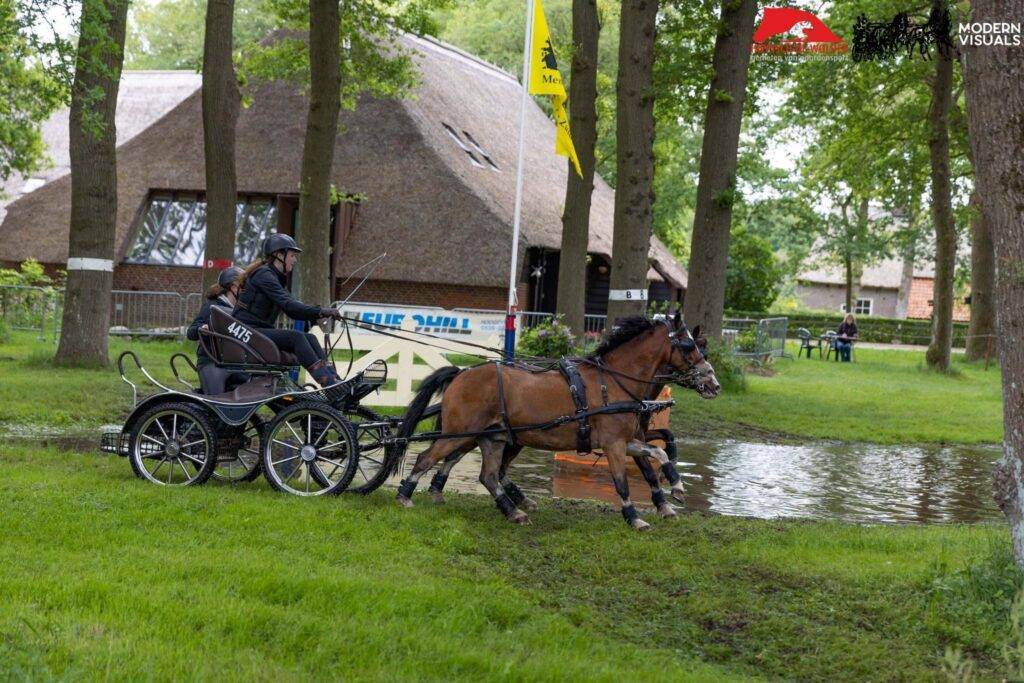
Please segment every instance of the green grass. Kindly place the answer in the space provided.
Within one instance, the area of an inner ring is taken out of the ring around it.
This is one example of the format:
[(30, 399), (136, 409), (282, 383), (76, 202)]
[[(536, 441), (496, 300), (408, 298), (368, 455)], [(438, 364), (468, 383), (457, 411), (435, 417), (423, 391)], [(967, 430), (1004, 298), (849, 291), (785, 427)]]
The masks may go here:
[[(884, 351), (861, 348), (857, 352), (857, 362), (847, 364), (805, 359), (779, 359), (771, 366), (772, 376), (749, 375), (746, 393), (726, 392), (713, 401), (700, 400), (693, 391), (674, 390), (678, 402), (672, 413), (673, 426), (679, 435), (774, 439), (780, 434), (798, 438), (899, 443), (971, 443), (996, 442), (1002, 439), (1002, 415), (998, 366), (970, 365), (955, 355), (954, 374), (945, 375), (925, 370), (922, 352)], [(0, 429), (19, 429), (27, 426), (90, 427), (122, 420), (130, 407), (130, 391), (113, 369), (56, 369), (48, 362), (54, 350), (52, 342), (37, 342), (32, 333), (14, 333), (8, 343), (0, 344)], [(175, 350), (193, 354), (192, 344), (167, 341), (134, 341), (111, 339), (111, 360), (127, 348), (134, 350), (159, 380), (174, 383), (166, 361)]]
[(547, 503), (533, 515), (533, 525), (519, 528), (504, 521), (485, 497), (452, 495), (444, 507), (421, 501), (412, 511), (396, 507), (387, 493), (307, 501), (272, 493), (261, 485), (168, 490), (135, 480), (125, 460), (7, 444), (0, 446), (0, 679), (298, 680), (303, 679), (727, 680), (750, 677), (799, 680), (941, 680), (942, 656), (948, 646), (962, 649), (984, 676), (998, 675), (1009, 599), (1003, 587), (1015, 585), (1005, 528), (1000, 525), (859, 527), (832, 523), (765, 521), (692, 515), (655, 523), (648, 535), (631, 532), (616, 513), (591, 504)]
[(923, 352), (859, 348), (856, 352), (856, 363), (839, 363), (814, 359), (777, 359), (770, 367), (770, 377), (749, 373), (746, 393), (724, 393), (712, 401), (699, 400), (694, 392), (675, 389), (677, 404), (672, 413), (672, 424), (679, 435), (745, 436), (747, 432), (780, 433), (800, 438), (887, 443), (981, 443), (1002, 441), (1002, 410), (999, 366), (993, 364), (985, 371), (983, 363), (966, 363), (961, 355), (954, 355), (953, 372), (944, 375), (925, 368)]

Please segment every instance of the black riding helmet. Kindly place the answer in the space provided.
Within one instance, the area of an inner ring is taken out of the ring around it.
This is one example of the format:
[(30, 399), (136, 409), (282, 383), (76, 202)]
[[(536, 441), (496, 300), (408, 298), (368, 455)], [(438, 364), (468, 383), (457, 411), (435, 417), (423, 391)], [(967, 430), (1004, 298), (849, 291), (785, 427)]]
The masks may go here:
[(224, 269), (219, 273), (218, 279), (218, 283), (220, 287), (225, 289), (237, 280), (243, 274), (243, 269), (236, 266), (231, 266)]
[(276, 233), (267, 237), (263, 242), (262, 251), (264, 259), (269, 259), (273, 253), (283, 250), (292, 251), (301, 253), (302, 250), (291, 236), (286, 234)]

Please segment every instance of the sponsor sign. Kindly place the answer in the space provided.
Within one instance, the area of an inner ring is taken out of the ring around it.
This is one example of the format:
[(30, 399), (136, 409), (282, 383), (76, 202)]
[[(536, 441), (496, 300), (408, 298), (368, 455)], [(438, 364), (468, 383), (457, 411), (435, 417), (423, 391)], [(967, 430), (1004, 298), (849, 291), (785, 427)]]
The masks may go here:
[[(379, 325), (383, 327), (401, 327), (404, 322), (411, 319), (417, 332), (424, 332), (460, 340), (470, 340), (482, 342), (491, 341), (495, 334), (504, 334), (505, 314), (500, 312), (457, 311), (431, 307), (416, 307), (366, 303), (350, 303), (340, 307), (345, 316), (357, 319), (370, 325)], [(352, 326), (351, 330), (353, 334), (373, 334), (369, 330)]]

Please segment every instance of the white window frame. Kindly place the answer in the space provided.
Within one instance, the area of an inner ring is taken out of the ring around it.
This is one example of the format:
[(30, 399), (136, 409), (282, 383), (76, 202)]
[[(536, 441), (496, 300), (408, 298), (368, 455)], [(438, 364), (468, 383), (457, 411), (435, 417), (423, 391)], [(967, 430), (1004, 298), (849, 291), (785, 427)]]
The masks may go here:
[[(872, 315), (873, 307), (873, 298), (857, 298), (854, 303), (854, 315), (865, 315), (869, 316)], [(845, 303), (841, 303), (839, 308), (841, 312), (846, 313), (846, 307)], [(861, 304), (866, 304), (866, 310), (860, 310), (865, 307)]]

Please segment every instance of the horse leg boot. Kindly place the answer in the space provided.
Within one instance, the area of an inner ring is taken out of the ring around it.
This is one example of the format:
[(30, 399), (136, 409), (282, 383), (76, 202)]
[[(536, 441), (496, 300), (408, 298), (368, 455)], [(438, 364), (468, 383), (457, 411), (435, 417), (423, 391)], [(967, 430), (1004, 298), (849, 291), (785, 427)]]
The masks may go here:
[(656, 508), (659, 516), (663, 518), (676, 517), (676, 512), (667, 501), (664, 493), (660, 487), (660, 482), (657, 474), (646, 456), (634, 456), (634, 460), (651, 489), (651, 495), (652, 501)]
[(622, 502), (621, 512), (625, 520), (630, 527), (638, 531), (647, 531), (651, 526), (640, 518), (629, 496), (629, 488), (625, 465), (625, 444), (620, 443), (605, 448), (605, 453), (615, 488)]
[[(419, 480), (425, 472), (429, 471), (435, 464), (455, 451), (466, 446), (467, 439), (443, 439), (436, 441), (419, 455), (411, 472), (400, 484), (395, 500), (404, 507), (413, 507), (411, 499)], [(471, 447), (473, 441), (469, 440), (469, 444)]]
[(501, 468), (499, 474), (499, 480), (506, 493), (517, 507), (523, 509), (530, 511), (536, 510), (539, 507), (536, 501), (526, 496), (519, 488), (507, 475), (508, 468), (512, 461), (521, 451), (523, 447), (517, 444), (512, 444), (506, 443), (503, 450), (503, 456)]
[(503, 456), (503, 442), (497, 442), (491, 439), (482, 438), (477, 441), (483, 455), (480, 481), (488, 490), (494, 498), (497, 506), (507, 519), (518, 524), (529, 524), (530, 520), (527, 514), (517, 508), (502, 486), (499, 477)]
[(454, 467), (471, 448), (469, 447), (449, 454), (443, 461), (438, 470), (432, 478), (428, 492), (435, 504), (444, 504), (444, 500), (443, 491), (448, 479), (450, 473)]
[(629, 454), (635, 456), (644, 455), (655, 458), (659, 463), (662, 473), (671, 486), (670, 495), (677, 502), (683, 505), (685, 492), (681, 478), (674, 466), (676, 453), (674, 440), (665, 437), (666, 449), (662, 449), (638, 440), (631, 441), (627, 447)]

